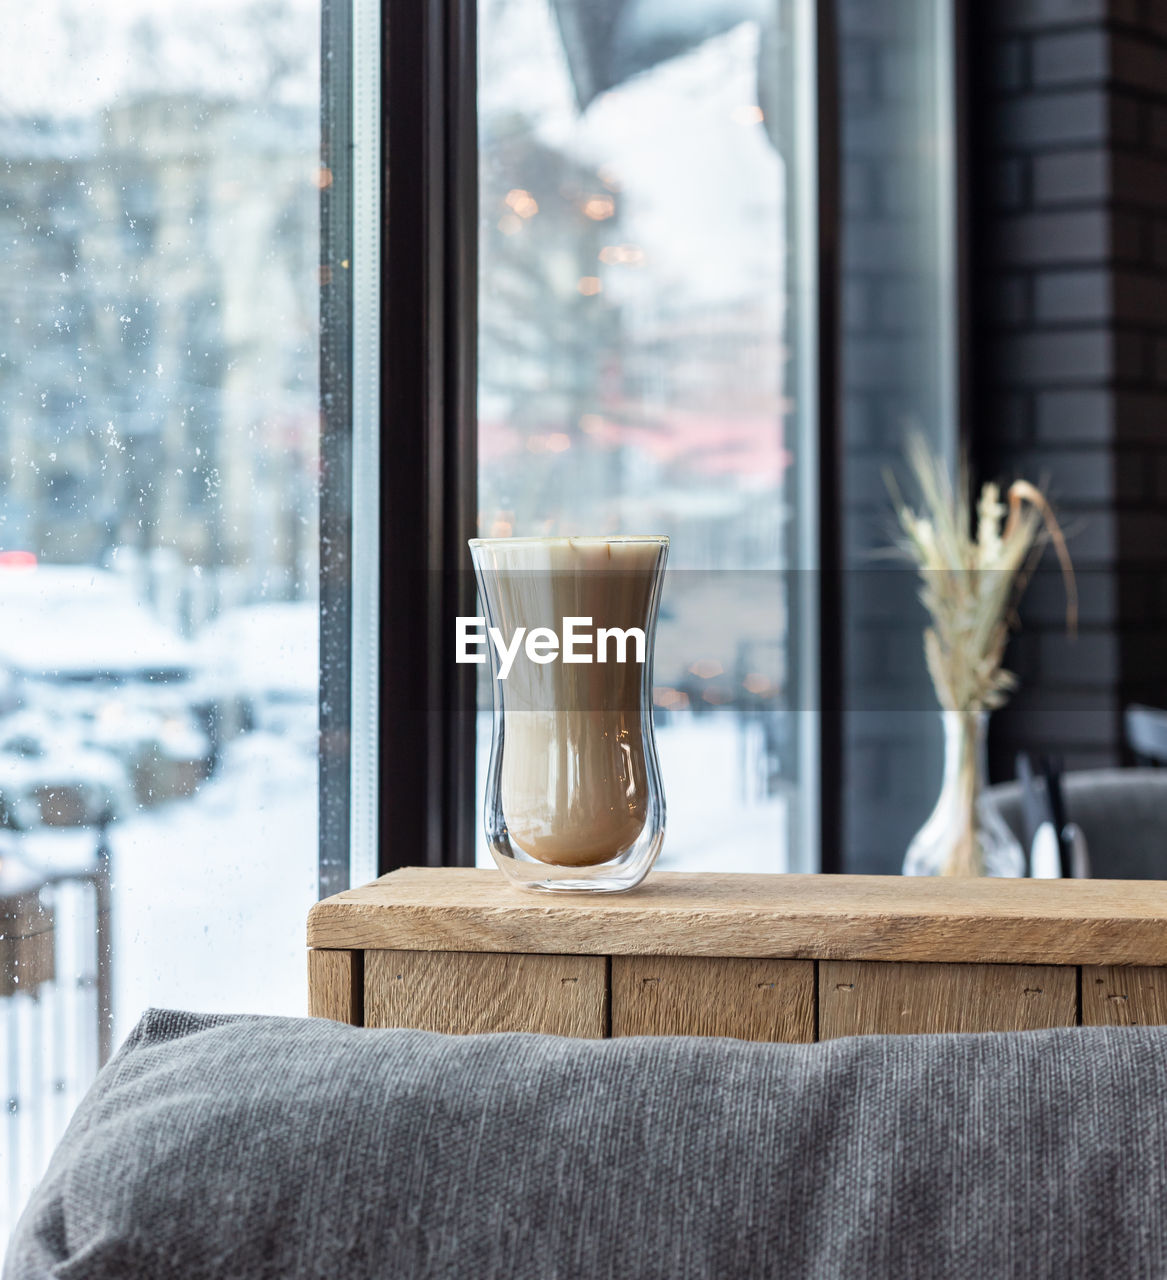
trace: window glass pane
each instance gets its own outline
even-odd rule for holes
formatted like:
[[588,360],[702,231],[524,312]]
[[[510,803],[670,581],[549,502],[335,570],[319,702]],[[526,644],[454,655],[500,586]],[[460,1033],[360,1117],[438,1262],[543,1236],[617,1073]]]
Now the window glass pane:
[[[814,247],[805,210],[813,207],[809,68],[814,65],[809,2],[696,3],[676,8],[633,0],[479,0],[480,268],[479,335],[479,528],[482,536],[621,532],[670,535],[672,544],[655,667],[658,744],[670,814],[662,868],[782,871],[807,867],[815,856],[813,656],[814,472],[816,453],[811,288]],[[479,786],[489,750],[489,679],[480,668]]]
[[301,923],[316,891],[318,198],[330,175],[319,167],[319,7],[315,0],[205,0],[197,5],[58,1],[10,9],[0,56],[6,118],[0,136],[0,221],[5,249],[0,301],[0,917],[21,922],[22,949],[0,974],[0,1071],[4,1072],[2,1239],[109,1041],[116,1044],[147,1006],[299,1013],[306,1007]]
[[844,303],[840,336],[841,434],[847,466],[841,473],[839,505],[844,571],[842,579],[842,870],[866,873],[899,873],[909,843],[932,809],[940,787],[943,752],[941,721],[920,638],[928,620],[918,600],[918,578],[911,566],[883,556],[892,534],[887,472],[895,474],[910,494],[904,471],[904,443],[909,430],[920,431],[939,455],[955,462],[957,437],[956,322],[959,312],[955,262],[954,53],[951,0],[866,0],[862,6],[840,5],[838,18],[839,120],[841,163],[840,265]]

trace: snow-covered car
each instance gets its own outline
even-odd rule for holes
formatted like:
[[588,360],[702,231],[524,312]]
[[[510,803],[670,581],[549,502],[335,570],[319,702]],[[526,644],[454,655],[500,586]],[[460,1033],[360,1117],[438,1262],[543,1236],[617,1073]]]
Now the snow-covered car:
[[210,738],[179,698],[143,707],[137,697],[138,690],[115,690],[98,704],[94,714],[85,718],[81,732],[86,745],[108,753],[123,763],[139,807],[148,807],[178,797],[192,795],[213,770],[214,752]]
[[203,631],[197,642],[202,682],[217,689],[221,698],[245,706],[248,727],[281,736],[314,753],[317,747],[318,657],[319,610],[315,602],[283,602],[248,605],[227,610]]
[[0,568],[0,666],[21,680],[83,685],[136,681],[140,683],[164,684],[189,678],[194,657],[189,643],[162,622],[125,576],[89,566],[37,565]]
[[38,826],[97,826],[128,813],[133,801],[124,768],[107,754],[85,745],[79,735],[31,710],[0,718],[0,818],[5,826],[27,831]]
[[[47,728],[43,743],[71,740],[70,750],[102,757],[102,769],[119,768],[123,793],[141,808],[192,793],[214,768],[215,749],[195,703],[206,694],[195,682],[194,652],[191,645],[160,620],[127,575],[89,567],[34,564],[0,571],[0,669],[8,672],[27,715],[41,715]],[[51,813],[87,814],[92,810],[75,796],[70,804],[50,802]],[[0,738],[5,732],[6,717],[0,720]]]

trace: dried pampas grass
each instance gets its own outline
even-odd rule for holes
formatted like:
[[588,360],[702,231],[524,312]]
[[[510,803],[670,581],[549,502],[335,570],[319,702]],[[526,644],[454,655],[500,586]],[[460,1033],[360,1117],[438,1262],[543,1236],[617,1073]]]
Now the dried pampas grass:
[[1001,665],[1010,627],[1016,623],[1016,606],[1046,543],[1051,541],[1061,566],[1067,594],[1067,627],[1075,632],[1077,619],[1076,582],[1064,538],[1045,495],[1029,481],[1017,480],[1002,495],[996,483],[984,484],[976,505],[974,530],[967,466],[961,464],[955,488],[945,465],[933,455],[921,436],[909,440],[908,461],[923,501],[919,514],[904,501],[888,478],[902,535],[901,548],[916,563],[922,580],[919,596],[932,620],[924,635],[926,662],[942,708],[972,715],[1004,704],[1017,679]]

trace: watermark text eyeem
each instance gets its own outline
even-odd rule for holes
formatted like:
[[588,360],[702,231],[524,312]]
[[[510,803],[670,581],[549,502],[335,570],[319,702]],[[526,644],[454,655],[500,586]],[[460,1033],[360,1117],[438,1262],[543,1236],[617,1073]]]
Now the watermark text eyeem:
[[613,660],[622,663],[629,661],[629,649],[633,654],[631,661],[641,664],[645,663],[646,637],[642,628],[599,628],[592,632],[592,617],[568,616],[562,618],[562,640],[552,627],[516,628],[508,643],[498,628],[487,627],[484,617],[457,616],[455,662],[479,664],[486,662],[485,647],[488,639],[495,649],[498,659],[497,679],[506,680],[521,649],[529,661],[542,665],[558,660],[568,663],[606,663],[613,652]]

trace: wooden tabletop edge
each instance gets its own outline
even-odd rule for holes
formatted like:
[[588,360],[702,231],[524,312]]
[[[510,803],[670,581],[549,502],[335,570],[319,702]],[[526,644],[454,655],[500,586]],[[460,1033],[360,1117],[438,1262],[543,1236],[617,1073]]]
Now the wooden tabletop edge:
[[307,917],[308,946],[314,949],[391,949],[628,955],[667,954],[944,962],[1167,965],[1167,883],[1116,881],[923,881],[892,877],[744,876],[661,873],[652,889],[621,895],[538,895],[514,889],[491,869],[408,869],[313,904]]

